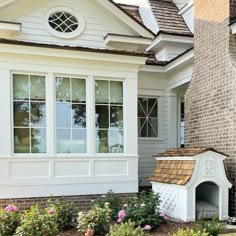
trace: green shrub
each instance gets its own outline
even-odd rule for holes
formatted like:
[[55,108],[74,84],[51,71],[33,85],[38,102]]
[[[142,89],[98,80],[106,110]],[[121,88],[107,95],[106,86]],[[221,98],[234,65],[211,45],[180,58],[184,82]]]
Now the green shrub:
[[140,226],[136,228],[135,223],[130,221],[124,223],[118,224],[114,224],[116,225],[112,226],[108,235],[109,236],[145,236],[147,235],[144,230]]
[[55,210],[53,209],[45,209],[44,212],[41,212],[37,204],[36,206],[32,206],[30,210],[24,212],[21,219],[21,223],[19,227],[16,230],[15,236],[53,236],[58,234],[57,223],[56,224],[57,215]]
[[204,230],[203,232],[194,230],[192,229],[186,228],[188,229],[180,229],[177,231],[178,232],[171,235],[173,236],[209,236],[209,234]]
[[122,219],[118,219],[118,222],[123,221],[123,220],[127,222],[129,219],[133,222],[135,222],[136,226],[140,226],[143,227],[148,224],[149,226],[150,224],[153,229],[159,225],[160,219],[160,213],[159,206],[160,202],[159,195],[155,193],[152,191],[148,191],[146,192],[142,192],[137,195],[137,197],[134,197],[131,202],[125,205],[124,206],[124,210],[126,214],[126,216]]
[[95,205],[85,214],[82,212],[80,212],[77,220],[78,224],[77,228],[79,232],[85,233],[89,231],[87,230],[91,230],[96,234],[104,234],[109,231],[110,215],[109,203],[105,203],[104,207],[101,207],[97,205]]
[[0,209],[0,235],[8,236],[12,236],[15,232],[15,231],[18,226],[20,219],[19,213],[18,212],[18,208],[14,206],[9,205],[4,209]]
[[217,215],[215,215],[211,221],[207,221],[201,220],[199,222],[200,230],[202,231],[204,230],[209,233],[209,235],[213,236],[217,236],[218,234],[222,232],[223,228],[223,223],[220,222]]
[[69,201],[65,199],[58,199],[53,202],[53,204],[49,199],[49,206],[54,209],[56,210],[57,216],[57,220],[58,228],[61,230],[66,230],[71,228],[74,226],[76,219],[76,215],[77,210],[74,203]]
[[103,195],[96,200],[94,201],[92,205],[97,205],[102,208],[103,208],[105,203],[108,202],[110,207],[111,212],[110,215],[113,220],[117,220],[117,214],[120,209],[121,209],[122,205],[122,200],[120,196],[120,195],[115,194],[112,190],[109,190],[106,195]]

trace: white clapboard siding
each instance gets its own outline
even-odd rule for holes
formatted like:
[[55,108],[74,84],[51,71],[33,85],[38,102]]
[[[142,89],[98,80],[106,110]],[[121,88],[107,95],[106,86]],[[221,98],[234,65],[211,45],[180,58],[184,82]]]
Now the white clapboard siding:
[[138,141],[139,166],[138,170],[139,172],[139,186],[150,186],[148,179],[156,165],[156,161],[153,157],[154,154],[161,152],[168,148],[168,99],[167,95],[166,90],[168,86],[167,79],[163,77],[163,75],[155,73],[146,73],[144,72],[139,74],[139,81],[138,86],[139,92],[139,96],[155,96],[159,97],[159,118],[160,136],[156,139],[150,138],[152,139],[146,138],[148,139],[139,138]]
[[[0,14],[0,20],[20,22],[22,25],[21,32],[8,36],[8,38],[19,40],[42,43],[67,45],[100,48],[106,48],[104,41],[104,37],[109,33],[133,35],[133,31],[126,26],[123,22],[109,12],[96,2],[91,0],[67,0],[47,1],[49,0],[36,1],[25,0],[14,4],[2,10]],[[65,39],[57,37],[48,32],[45,23],[45,15],[50,8],[64,6],[72,9],[79,14],[82,15],[85,21],[85,27],[82,33],[78,36],[74,38]],[[19,11],[19,7],[24,10]]]

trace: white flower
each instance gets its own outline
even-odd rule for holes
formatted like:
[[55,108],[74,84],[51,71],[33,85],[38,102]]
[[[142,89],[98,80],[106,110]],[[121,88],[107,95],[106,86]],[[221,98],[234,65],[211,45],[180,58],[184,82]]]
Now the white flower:
[[122,206],[127,207],[128,207],[128,204],[125,204]]
[[142,202],[141,207],[145,207],[145,204],[143,203]]

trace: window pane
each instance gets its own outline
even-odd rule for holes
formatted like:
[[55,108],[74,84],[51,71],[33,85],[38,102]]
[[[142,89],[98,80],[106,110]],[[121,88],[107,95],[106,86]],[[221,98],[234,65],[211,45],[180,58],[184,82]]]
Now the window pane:
[[14,153],[30,153],[30,142],[29,129],[27,128],[15,128],[14,131]]
[[115,81],[111,81],[110,84],[110,89],[111,99],[111,103],[116,104],[123,104],[123,83],[121,82]]
[[86,129],[76,129],[72,130],[72,152],[75,153],[85,153],[87,152],[86,135]]
[[148,99],[148,115],[151,117],[157,117],[158,112],[157,99]]
[[145,107],[144,109],[140,103],[139,101],[138,104],[138,117],[146,117],[144,110],[145,112]]
[[149,118],[148,125],[148,137],[157,137],[158,135],[158,119],[156,118]]
[[56,126],[57,128],[61,127],[66,128],[70,128],[71,126],[71,104],[69,103],[57,103],[56,106]]
[[96,102],[96,103],[105,104],[109,103],[109,89],[108,84],[109,86],[108,82],[109,83],[108,81],[100,80],[96,80],[95,83]]
[[33,100],[45,100],[45,78],[43,76],[39,76],[33,75],[34,76],[30,76],[30,98]]
[[107,106],[97,105],[96,108],[96,127],[99,128],[108,128],[109,126],[109,106]]
[[71,153],[71,130],[69,129],[57,129],[57,153]]
[[46,106],[45,102],[31,102],[31,126],[36,127],[46,127]]
[[85,80],[83,79],[76,79],[72,78],[71,80],[72,88],[72,101],[81,102],[79,103],[83,102],[83,104],[86,100],[86,89]]
[[148,99],[146,98],[139,98],[138,101],[139,101],[139,105],[138,116],[141,117],[146,117],[148,113],[147,110],[147,103]]
[[56,80],[56,100],[59,101],[70,101],[70,94],[71,96],[70,89],[70,78],[61,78],[57,77]]
[[110,127],[114,127],[123,128],[123,107],[119,106],[111,106],[110,109]]
[[86,128],[86,107],[85,105],[73,104],[72,105],[72,127],[81,128]]
[[97,142],[96,140],[97,148],[97,152],[100,153],[109,153],[108,140],[108,130],[97,130]]
[[139,129],[139,137],[148,137],[147,128],[147,122],[146,118],[139,118],[139,123],[138,121]]
[[18,102],[13,102],[14,112],[14,126],[28,127],[29,125],[29,103],[27,102],[20,101]]
[[14,74],[13,77],[13,99],[18,100],[28,100],[29,98],[29,82],[28,75],[22,75]]
[[46,129],[31,129],[31,153],[46,153]]
[[121,130],[115,127],[109,129],[109,142],[110,152],[113,153],[122,153],[123,151],[123,130]]

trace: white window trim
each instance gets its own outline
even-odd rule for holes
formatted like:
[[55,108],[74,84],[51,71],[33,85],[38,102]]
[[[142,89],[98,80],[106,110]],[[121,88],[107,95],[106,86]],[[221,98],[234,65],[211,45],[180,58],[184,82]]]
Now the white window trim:
[[[82,33],[85,27],[85,21],[83,16],[76,11],[75,11],[71,8],[69,8],[65,6],[59,6],[51,8],[45,13],[43,20],[44,18],[44,24],[48,32],[52,34],[57,37],[67,39],[76,37]],[[57,12],[66,12],[72,15],[77,18],[78,22],[78,27],[75,31],[68,33],[60,32],[53,29],[49,24],[48,20],[51,14],[55,13]]]

